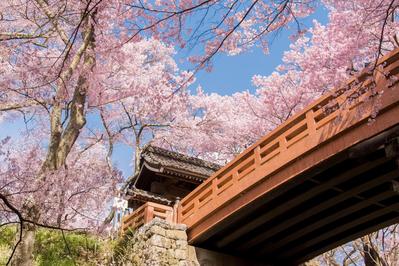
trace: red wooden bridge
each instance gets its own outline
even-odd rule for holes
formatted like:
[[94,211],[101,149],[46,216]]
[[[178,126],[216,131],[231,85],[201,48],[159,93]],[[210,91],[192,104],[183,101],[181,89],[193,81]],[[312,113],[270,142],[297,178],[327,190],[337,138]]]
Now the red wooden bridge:
[[[380,59],[376,70],[362,73],[348,81],[346,85],[319,99],[254,144],[182,199],[177,208],[147,205],[125,218],[123,230],[130,224],[141,224],[156,216],[187,225],[189,242],[193,245],[230,254],[253,258],[272,264],[284,265],[300,263],[339,245],[386,226],[399,222],[399,171],[398,167],[399,145],[399,85],[396,80],[399,75],[399,49]],[[370,122],[377,105],[379,110],[377,117]]]

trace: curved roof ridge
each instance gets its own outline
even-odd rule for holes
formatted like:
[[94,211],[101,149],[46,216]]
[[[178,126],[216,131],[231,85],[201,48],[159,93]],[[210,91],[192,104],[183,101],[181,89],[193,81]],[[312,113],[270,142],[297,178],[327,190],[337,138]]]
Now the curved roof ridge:
[[194,165],[211,169],[216,171],[217,170],[221,168],[222,166],[215,163],[204,160],[184,154],[173,151],[168,150],[157,146],[151,145],[146,145],[143,150],[142,152],[142,156],[144,156],[149,153],[154,153],[163,156],[171,158],[188,163]]

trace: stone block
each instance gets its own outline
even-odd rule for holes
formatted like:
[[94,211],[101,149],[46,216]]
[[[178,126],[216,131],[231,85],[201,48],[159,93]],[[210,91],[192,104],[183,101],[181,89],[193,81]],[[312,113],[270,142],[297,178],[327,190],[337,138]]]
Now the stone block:
[[186,260],[181,260],[178,265],[181,266],[201,266],[198,262]]
[[[129,241],[131,245],[128,259],[121,265],[141,265],[146,266],[150,265],[181,266],[199,266],[194,249],[190,250],[190,247],[187,242],[186,225],[172,224],[160,219],[155,219],[149,223],[143,226],[132,235],[134,241]],[[194,254],[190,254],[189,250]]]
[[155,235],[151,236],[149,243],[154,246],[165,248],[170,248],[171,246],[171,240],[167,238],[160,235]]
[[188,246],[188,245],[187,241],[183,240],[177,240],[175,241],[176,247],[176,248],[181,249],[182,249],[186,250]]
[[201,265],[198,262],[197,256],[196,252],[195,247],[189,245],[188,248],[188,261],[192,262],[194,266],[195,265]]
[[169,238],[179,240],[185,240],[186,242],[187,238],[187,235],[185,231],[175,230],[167,230],[166,232],[166,236]]
[[166,229],[170,229],[172,228],[172,224],[171,224],[164,220],[157,217],[155,218],[151,221],[151,222],[147,224],[149,228],[150,227],[151,227],[155,225],[160,226],[162,228]]
[[175,257],[180,260],[184,260],[187,259],[188,253],[187,255],[187,250],[177,249],[173,252],[175,253]]
[[166,230],[158,225],[155,225],[151,227],[150,226],[149,231],[152,235],[153,234],[164,236],[166,235]]
[[178,230],[185,231],[187,230],[187,225],[183,224],[174,224],[173,227],[174,230]]
[[149,252],[145,255],[148,255],[148,259],[153,260],[158,260],[163,257],[164,257],[167,252],[167,249],[165,248],[154,246],[153,247],[149,247],[151,248],[146,251]]

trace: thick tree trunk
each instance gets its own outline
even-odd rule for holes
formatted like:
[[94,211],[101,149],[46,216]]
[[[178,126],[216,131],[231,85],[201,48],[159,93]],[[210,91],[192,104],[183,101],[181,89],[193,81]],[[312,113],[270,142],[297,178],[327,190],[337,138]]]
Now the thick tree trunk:
[[13,257],[11,263],[12,266],[30,266],[34,265],[34,259],[33,254],[35,242],[35,237],[36,229],[34,225],[26,223],[24,223],[22,229],[22,236],[21,241],[18,245],[16,252]]
[[[88,87],[88,76],[95,65],[94,48],[94,17],[96,10],[91,15],[86,17],[84,31],[82,32],[83,42],[76,54],[72,59],[72,63],[67,70],[63,72],[60,78],[60,84],[55,101],[50,117],[50,131],[51,129],[50,141],[47,156],[37,179],[45,179],[47,173],[60,169],[66,165],[66,160],[74,144],[86,122],[84,108],[86,100],[86,95]],[[22,239],[18,246],[13,258],[11,265],[20,266],[30,266],[34,265],[33,254],[35,242],[35,225],[24,223]],[[81,61],[82,56],[84,58],[83,63],[83,68],[88,70],[81,73],[78,78],[77,85],[75,88],[71,104],[70,117],[65,130],[61,124],[62,110],[58,97],[58,93],[63,92],[63,82],[68,81],[73,72]],[[37,221],[36,217],[40,216],[40,207],[33,202],[29,206],[27,210],[28,214],[26,218],[32,221]],[[61,224],[62,214],[58,216],[58,223]]]

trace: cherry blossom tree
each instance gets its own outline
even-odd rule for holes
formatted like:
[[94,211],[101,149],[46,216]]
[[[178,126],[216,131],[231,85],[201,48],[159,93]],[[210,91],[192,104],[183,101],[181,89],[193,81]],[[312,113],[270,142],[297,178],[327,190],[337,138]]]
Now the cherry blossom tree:
[[[185,121],[186,127],[173,129],[159,134],[157,141],[169,148],[186,151],[206,159],[226,162],[262,136],[282,123],[305,106],[325,93],[340,86],[352,76],[364,68],[374,69],[379,58],[384,54],[398,47],[397,36],[398,28],[395,11],[398,3],[394,1],[323,1],[329,12],[329,22],[325,26],[314,20],[312,28],[301,33],[284,55],[282,64],[269,76],[254,76],[252,81],[257,88],[256,94],[240,93],[230,96],[221,96],[214,94],[206,95],[199,93],[192,97],[192,112]],[[348,265],[352,263],[363,263],[367,265],[395,265],[397,261],[397,224],[364,237],[323,255],[318,260],[326,265]]]
[[[96,106],[100,111],[103,126],[107,134],[110,149],[114,142],[121,142],[132,147],[135,152],[135,160],[134,169],[139,169],[140,153],[143,145],[154,135],[154,131],[171,126],[179,116],[186,112],[189,94],[186,88],[192,80],[190,72],[180,71],[173,57],[175,53],[174,48],[154,39],[145,39],[139,42],[126,44],[115,58],[109,58],[105,70],[100,70],[97,74],[99,83],[97,88],[102,88],[101,93],[98,97],[99,101]],[[111,72],[107,69],[112,69],[112,75],[108,75]],[[178,90],[179,84],[184,84]]]
[[[119,173],[108,168],[105,159],[106,150],[102,144],[97,142],[86,145],[82,143],[75,146],[67,160],[65,168],[47,173],[44,178],[37,178],[46,152],[42,144],[32,133],[25,139],[15,139],[7,138],[2,141],[0,149],[0,196],[3,201],[0,205],[0,220],[2,224],[15,223],[19,224],[20,237],[17,241],[28,244],[34,241],[35,226],[39,226],[64,230],[72,230],[76,229],[96,231],[103,221],[106,210],[105,205],[114,193],[117,184],[121,181]],[[30,248],[18,252],[13,264],[23,263],[23,258],[32,256],[33,250],[29,249],[34,245],[25,245]]]
[[381,265],[385,266],[397,264],[399,260],[398,253],[399,246],[398,231],[398,225],[393,225],[374,233],[358,239],[342,246],[327,252],[312,261],[321,265],[363,265],[370,266]]
[[[342,85],[349,78],[366,67],[374,69],[377,61],[381,56],[398,46],[397,35],[398,25],[395,11],[398,5],[397,1],[330,1],[307,3],[307,11],[300,15],[305,16],[316,4],[322,4],[327,10],[329,14],[329,22],[324,26],[315,20],[312,27],[308,29],[302,27],[299,19],[294,18],[292,23],[284,24],[288,27],[297,26],[290,48],[283,56],[283,63],[269,76],[254,75],[252,82],[257,89],[255,94],[245,93],[239,93],[229,96],[222,96],[215,94],[208,95],[199,93],[191,96],[191,112],[184,118],[186,126],[176,127],[155,137],[157,142],[169,148],[187,152],[208,159],[214,159],[224,162],[229,160],[259,138],[279,125],[308,104],[325,93]],[[238,53],[242,51],[238,42],[230,47],[230,54]],[[250,18],[248,24],[244,23],[243,29],[248,26],[252,33],[257,32],[252,27],[257,20]],[[178,142],[173,140],[173,136],[177,136]]]
[[159,130],[155,135],[153,140],[156,144],[169,149],[175,150],[220,163],[225,164],[267,132],[266,122],[255,116],[246,101],[254,97],[248,93],[237,93],[230,96],[222,96],[215,93],[205,94],[200,87],[195,94],[189,95],[189,107],[177,117],[169,128]]
[[[313,21],[313,27],[301,35],[290,47],[291,49],[284,54],[282,63],[272,75],[265,77],[257,75],[253,77],[253,84],[258,88],[257,93],[268,108],[264,108],[263,116],[272,116],[277,118],[277,122],[281,122],[308,103],[334,88],[341,87],[343,83],[358,72],[366,67],[374,69],[379,58],[384,54],[399,46],[397,39],[398,26],[395,11],[398,3],[394,1],[383,1],[378,3],[373,1],[323,1],[329,13],[329,21],[327,25],[321,25],[318,21]],[[276,100],[275,96],[281,99],[276,101],[283,105],[273,104]],[[257,113],[262,114],[261,109]]]
[[[309,15],[320,2],[310,1],[295,1],[185,0],[181,1],[81,0],[48,1],[42,0],[6,0],[0,2],[0,119],[8,121],[21,120],[31,125],[34,136],[19,140],[4,140],[2,147],[1,185],[2,215],[7,218],[19,220],[21,227],[17,248],[18,259],[14,264],[31,265],[32,236],[37,225],[62,227],[76,225],[74,219],[99,215],[97,205],[92,202],[84,207],[79,199],[91,194],[104,202],[109,189],[113,191],[118,175],[110,161],[114,140],[132,144],[139,153],[141,145],[154,135],[155,141],[183,150],[191,148],[191,152],[203,157],[224,160],[233,156],[295,111],[308,100],[333,85],[335,81],[345,77],[342,71],[349,66],[355,68],[378,58],[380,54],[396,45],[395,18],[396,1],[383,1],[379,4],[369,1],[322,1],[330,10],[330,25],[326,28],[316,24],[310,32],[312,45],[306,34],[300,37],[292,51],[285,55],[285,68],[271,80],[281,79],[274,84],[284,85],[283,94],[276,85],[273,94],[267,94],[268,78],[257,78],[253,81],[259,88],[257,95],[241,93],[228,97],[198,93],[192,96],[186,90],[196,71],[204,67],[211,68],[211,59],[219,52],[235,55],[258,45],[268,52],[268,35],[285,27],[294,27],[302,34],[300,18]],[[173,49],[170,45],[186,49],[200,50],[188,58],[194,65],[194,72],[183,72],[178,70],[173,59]],[[89,115],[100,117],[103,128],[87,128],[86,121]],[[321,63],[330,63],[331,57],[336,58],[329,71],[313,75]],[[328,53],[325,47],[332,43],[333,53]],[[287,87],[288,78],[292,80],[292,88]],[[78,193],[78,189],[83,189],[86,193]],[[325,83],[317,85],[320,78]]]

